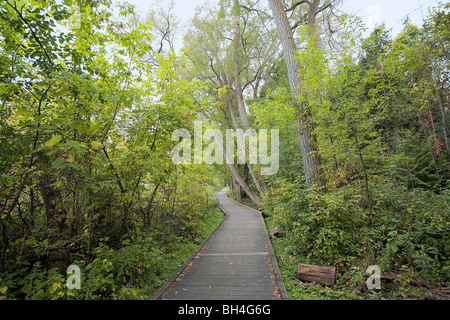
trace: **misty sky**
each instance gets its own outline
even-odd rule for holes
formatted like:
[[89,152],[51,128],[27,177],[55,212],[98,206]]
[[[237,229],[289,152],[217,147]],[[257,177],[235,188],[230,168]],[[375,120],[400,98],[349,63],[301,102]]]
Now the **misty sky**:
[[[438,4],[440,0],[375,0],[371,1],[363,0],[344,0],[342,10],[347,13],[355,14],[363,19],[371,31],[376,24],[385,23],[388,29],[392,29],[393,37],[401,31],[403,19],[408,16],[413,23],[419,26],[422,26],[423,17],[427,17],[427,9]],[[196,7],[208,1],[208,0],[175,0],[176,6],[175,11],[181,22],[187,24],[193,16]],[[126,0],[136,6],[136,11],[144,15],[154,4],[164,3],[164,0]],[[218,0],[209,0],[212,4]]]

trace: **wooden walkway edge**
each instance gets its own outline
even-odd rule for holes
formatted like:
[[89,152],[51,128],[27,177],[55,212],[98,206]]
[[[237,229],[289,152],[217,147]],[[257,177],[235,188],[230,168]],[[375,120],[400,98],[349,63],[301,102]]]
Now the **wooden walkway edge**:
[[222,190],[215,197],[225,217],[222,221],[185,262],[153,296],[153,300],[284,300],[289,299],[280,273],[276,259],[261,212],[238,203],[227,197],[227,190]]

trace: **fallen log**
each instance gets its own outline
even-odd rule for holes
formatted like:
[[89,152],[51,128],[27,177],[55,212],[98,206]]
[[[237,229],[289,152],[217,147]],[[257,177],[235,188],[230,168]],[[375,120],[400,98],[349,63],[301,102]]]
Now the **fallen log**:
[[299,264],[297,272],[297,279],[304,281],[313,282],[327,286],[331,286],[335,284],[335,267],[327,267],[312,265],[303,264]]

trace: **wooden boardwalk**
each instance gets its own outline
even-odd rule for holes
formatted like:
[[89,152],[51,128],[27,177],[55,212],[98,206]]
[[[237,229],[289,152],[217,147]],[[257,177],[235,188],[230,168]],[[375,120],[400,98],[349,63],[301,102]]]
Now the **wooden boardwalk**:
[[240,205],[227,197],[227,190],[223,190],[215,196],[226,217],[219,227],[210,235],[170,280],[155,294],[154,299],[172,300],[176,299],[185,300],[256,300],[287,299],[286,291],[280,275],[267,232],[262,215],[259,211]]

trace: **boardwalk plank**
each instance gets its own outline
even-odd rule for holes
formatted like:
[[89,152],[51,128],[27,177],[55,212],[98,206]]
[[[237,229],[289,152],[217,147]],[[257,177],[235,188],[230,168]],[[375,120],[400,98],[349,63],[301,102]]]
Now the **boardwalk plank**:
[[157,299],[174,300],[268,300],[287,298],[279,273],[275,272],[277,266],[271,251],[271,248],[261,213],[238,204],[227,197],[227,190],[222,190],[216,197],[219,204],[228,217],[185,268],[174,282],[168,285],[168,289],[160,293]]

